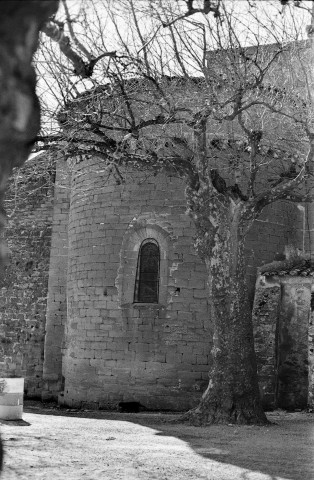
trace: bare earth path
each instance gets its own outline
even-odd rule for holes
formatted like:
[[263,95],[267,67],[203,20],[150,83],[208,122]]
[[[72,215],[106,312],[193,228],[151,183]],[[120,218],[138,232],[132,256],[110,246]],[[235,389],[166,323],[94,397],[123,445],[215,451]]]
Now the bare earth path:
[[33,406],[25,409],[22,422],[1,422],[1,433],[5,447],[5,466],[1,479],[8,480],[22,479],[33,480],[95,480],[138,480],[241,480],[314,480],[314,415],[303,413],[288,414],[279,412],[270,414],[269,418],[278,424],[268,427],[250,427],[216,426],[205,428],[198,428],[185,425],[166,423],[175,415],[155,414],[122,414],[106,412],[66,412]]

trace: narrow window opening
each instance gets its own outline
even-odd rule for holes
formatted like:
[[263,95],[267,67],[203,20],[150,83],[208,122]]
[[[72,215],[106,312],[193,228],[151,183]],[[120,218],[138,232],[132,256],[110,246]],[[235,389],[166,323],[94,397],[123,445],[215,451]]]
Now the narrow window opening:
[[134,303],[158,303],[159,293],[159,280],[160,258],[160,250],[157,242],[153,239],[147,239],[142,242],[139,252],[137,267],[135,287],[134,298]]

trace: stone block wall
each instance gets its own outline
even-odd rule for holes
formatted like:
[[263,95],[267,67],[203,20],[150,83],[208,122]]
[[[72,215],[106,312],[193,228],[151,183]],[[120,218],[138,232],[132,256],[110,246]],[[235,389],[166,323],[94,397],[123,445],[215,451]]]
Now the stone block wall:
[[309,326],[308,339],[308,354],[309,364],[308,368],[309,378],[309,400],[308,402],[310,407],[314,410],[314,303],[313,299],[314,295],[312,290],[311,297],[311,310]]
[[[64,394],[60,399],[61,403],[74,406],[89,406],[95,408],[113,407],[120,401],[137,400],[150,408],[185,409],[196,404],[207,383],[211,354],[210,300],[207,288],[207,274],[204,266],[195,253],[193,245],[194,226],[191,220],[185,213],[184,186],[180,180],[166,175],[151,176],[148,172],[139,172],[131,169],[124,171],[125,183],[118,185],[113,175],[102,165],[101,160],[90,158],[72,165],[71,203],[69,220],[68,315],[64,344],[63,373],[65,380]],[[282,202],[267,209],[247,241],[247,252],[251,253],[248,278],[254,291],[256,265],[269,262],[277,255],[283,255],[286,245],[293,243],[302,248],[303,237],[301,230],[304,220],[299,209]],[[147,238],[154,238],[161,247],[161,278],[159,303],[155,305],[134,304],[133,299],[138,253],[142,241]]]
[[247,270],[247,279],[251,301],[253,302],[255,287],[257,268],[276,259],[281,260],[284,258],[286,247],[293,247],[304,252],[306,239],[306,226],[308,222],[304,208],[291,202],[279,201],[266,207],[259,218],[255,221],[253,226],[247,237],[246,248]]
[[[95,408],[115,406],[118,401],[136,400],[151,408],[181,410],[195,405],[207,384],[211,346],[210,302],[205,267],[195,253],[193,245],[194,225],[185,212],[184,184],[179,179],[163,175],[153,176],[149,173],[129,169],[124,172],[125,183],[118,185],[116,180],[100,160],[91,158],[71,166],[70,172],[63,160],[59,160],[53,199],[52,168],[46,165],[39,175],[35,162],[28,164],[27,182],[20,193],[22,177],[11,185],[7,200],[9,219],[7,238],[12,253],[11,262],[2,278],[0,301],[2,307],[0,328],[2,356],[1,375],[24,376],[27,395],[54,400],[61,391],[60,401],[69,405],[88,405]],[[253,290],[257,265],[271,261],[277,255],[283,254],[286,244],[293,244],[302,248],[304,239],[301,227],[304,221],[301,209],[281,202],[266,210],[247,239],[248,279]],[[133,299],[138,253],[142,240],[153,237],[161,248],[159,304],[134,304]]]
[[63,158],[57,160],[56,164],[57,168],[56,173],[54,203],[52,215],[52,236],[50,250],[48,291],[46,317],[46,328],[44,348],[44,354],[43,375],[44,383],[41,395],[43,400],[55,399],[59,392],[63,390],[62,363],[62,349],[64,337],[64,331],[67,318],[67,295],[66,297],[67,283],[68,243],[68,224],[69,208],[70,186],[70,174],[66,162]]
[[282,277],[260,277],[258,282],[254,301],[253,316],[255,343],[255,348],[258,366],[259,382],[263,403],[266,408],[274,408],[278,407],[286,409],[304,408],[308,405],[313,404],[313,378],[312,357],[313,341],[311,337],[312,330],[310,312],[312,277],[295,277],[287,275]]
[[2,273],[0,279],[0,376],[7,377],[25,377],[25,392],[28,397],[40,397],[43,386],[43,366],[45,323],[49,266],[53,195],[54,166],[47,156],[43,155],[27,162],[22,168],[15,171],[10,183],[5,202],[5,206],[8,219],[5,235],[10,251],[10,262]]
[[300,278],[296,277],[291,279],[285,279],[282,284],[282,297],[278,333],[278,404],[281,408],[290,409],[299,408],[304,409],[308,404],[309,382],[309,358],[308,345],[312,278]]
[[257,283],[253,309],[253,320],[255,347],[260,390],[263,405],[270,410],[276,406],[277,398],[276,392],[277,388],[277,375],[278,321],[280,312],[281,300],[281,286],[279,282],[274,282],[265,284],[261,279]]
[[[205,267],[195,254],[193,247],[193,227],[190,219],[185,214],[185,204],[182,186],[177,179],[161,175],[153,177],[145,173],[125,171],[127,183],[117,186],[115,179],[102,169],[98,159],[89,159],[74,166],[72,174],[71,203],[69,226],[68,304],[68,317],[63,365],[65,381],[64,402],[69,405],[88,405],[96,408],[115,406],[118,401],[138,400],[149,408],[181,410],[194,405],[207,384],[211,337]],[[160,296],[158,304],[133,304],[133,296],[138,253],[141,242],[146,238],[153,238],[159,243],[161,254]]]

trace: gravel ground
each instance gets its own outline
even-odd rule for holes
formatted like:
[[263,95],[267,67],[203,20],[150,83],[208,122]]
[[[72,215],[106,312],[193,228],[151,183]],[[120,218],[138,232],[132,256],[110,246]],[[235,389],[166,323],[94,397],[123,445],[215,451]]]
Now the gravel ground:
[[5,464],[1,479],[8,480],[22,479],[33,480],[78,480],[82,479],[93,480],[151,480],[288,480],[314,480],[314,415],[302,412],[296,413],[274,412],[268,415],[270,420],[277,423],[266,427],[213,426],[202,428],[170,423],[177,416],[168,414],[122,414],[114,412],[64,411],[38,405],[24,407],[23,422],[1,422],[1,432],[5,449]]

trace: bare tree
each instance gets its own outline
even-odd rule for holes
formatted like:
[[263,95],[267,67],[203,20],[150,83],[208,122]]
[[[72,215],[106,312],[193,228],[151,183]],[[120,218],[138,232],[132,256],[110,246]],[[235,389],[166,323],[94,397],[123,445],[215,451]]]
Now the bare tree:
[[[205,2],[198,12],[192,2],[174,2],[163,0],[148,3],[122,0],[109,7],[104,1],[80,12],[85,23],[83,32],[78,19],[76,31],[69,29],[72,40],[89,61],[96,58],[93,71],[92,84],[76,83],[75,92],[69,87],[65,107],[58,113],[62,131],[39,137],[40,147],[62,151],[66,157],[81,155],[98,155],[119,181],[125,181],[125,167],[129,165],[152,172],[169,171],[185,180],[188,211],[195,223],[197,252],[206,263],[214,329],[213,363],[208,387],[197,408],[187,414],[188,419],[197,423],[263,423],[267,421],[260,402],[255,360],[251,313],[245,280],[244,241],[254,221],[266,206],[278,200],[303,201],[311,199],[310,182],[313,161],[314,135],[310,105],[312,82],[309,72],[310,49],[306,41],[291,43],[300,29],[294,18],[289,28],[277,17],[267,18],[267,12],[256,13],[257,2],[248,3],[245,12],[238,11],[233,1],[215,3],[215,16],[206,16],[208,4],[213,12],[213,2]],[[111,49],[110,41],[104,34],[100,6],[107,8],[110,37],[115,37],[115,49]],[[93,18],[90,30],[86,29],[88,14]],[[84,94],[72,101],[76,94],[84,90]],[[258,34],[253,22],[258,22]],[[109,48],[110,55],[103,54]]]

